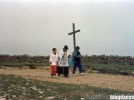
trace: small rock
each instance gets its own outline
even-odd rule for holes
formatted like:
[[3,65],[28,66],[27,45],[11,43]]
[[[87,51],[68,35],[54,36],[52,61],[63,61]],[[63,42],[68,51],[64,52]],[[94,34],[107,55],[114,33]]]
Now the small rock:
[[27,89],[25,88],[27,87],[22,87],[23,90]]
[[81,98],[81,100],[86,100],[83,98]]
[[23,94],[22,92],[22,95],[26,95],[25,91]]
[[26,83],[26,85],[29,85],[29,83]]
[[87,70],[87,73],[92,73],[92,70]]
[[31,89],[36,90],[38,89],[34,86],[32,87],[31,88]]
[[44,92],[41,91],[37,91],[41,94]]
[[13,98],[16,98],[16,95],[12,95]]
[[43,98],[43,96],[38,96],[41,98]]
[[49,91],[51,91],[51,89],[46,89]]
[[67,100],[67,98],[64,98],[64,100]]
[[55,98],[55,96],[50,96],[52,97],[47,97],[46,100],[51,100]]

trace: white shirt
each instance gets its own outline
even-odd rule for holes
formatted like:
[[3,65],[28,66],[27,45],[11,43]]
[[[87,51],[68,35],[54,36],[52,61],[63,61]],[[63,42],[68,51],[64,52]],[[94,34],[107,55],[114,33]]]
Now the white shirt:
[[56,55],[52,53],[50,56],[49,62],[53,63],[51,64],[53,65],[57,65],[58,59],[58,55],[56,53]]
[[68,59],[69,53],[67,52],[61,51],[59,55],[60,61],[59,62],[59,66],[64,67],[65,66],[69,66],[68,63]]

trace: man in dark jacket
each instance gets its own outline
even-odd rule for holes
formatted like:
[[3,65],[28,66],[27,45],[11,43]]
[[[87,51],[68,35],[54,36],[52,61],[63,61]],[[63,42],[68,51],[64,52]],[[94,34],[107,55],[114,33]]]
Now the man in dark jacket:
[[81,75],[85,74],[83,72],[81,61],[81,56],[82,58],[80,51],[79,52],[80,47],[78,46],[77,45],[72,55],[73,65],[74,63],[73,70],[73,75],[77,75],[75,74],[76,68],[78,65],[80,75]]

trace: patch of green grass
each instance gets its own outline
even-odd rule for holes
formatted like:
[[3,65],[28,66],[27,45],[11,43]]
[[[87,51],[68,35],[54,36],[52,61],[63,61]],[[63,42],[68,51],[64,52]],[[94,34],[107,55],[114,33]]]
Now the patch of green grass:
[[126,71],[134,71],[134,66],[125,65],[113,64],[91,64],[91,68],[94,69],[100,69],[113,70]]
[[[92,96],[96,95],[100,96],[101,95],[102,97],[105,96],[109,97],[110,93],[112,95],[122,95],[122,94],[126,95],[130,95],[134,94],[134,92],[130,92],[117,90],[102,88],[92,87],[85,85],[76,85],[72,84],[58,83],[52,82],[40,81],[31,79],[27,79],[16,76],[10,75],[1,75],[0,73],[0,96],[8,95],[8,98],[11,99],[17,100],[19,99],[23,99],[27,100],[32,99],[39,100],[43,100],[47,97],[53,97],[54,95],[54,100],[62,100],[66,98],[68,100],[80,100],[80,98],[85,98],[88,94],[88,96]],[[105,98],[101,99],[104,100],[104,99]]]
[[134,71],[134,66],[126,65],[112,64],[106,64],[94,63],[84,64],[86,63],[83,64],[84,66],[85,71],[88,64],[90,66],[88,67],[92,70],[96,70],[101,71],[108,73],[115,73],[120,74],[118,73],[125,75],[132,75],[132,74]]

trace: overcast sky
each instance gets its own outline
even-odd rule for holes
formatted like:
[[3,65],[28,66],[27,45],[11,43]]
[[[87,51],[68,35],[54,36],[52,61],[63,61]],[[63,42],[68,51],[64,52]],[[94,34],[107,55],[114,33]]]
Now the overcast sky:
[[103,54],[110,55],[119,55],[134,56],[134,0],[15,0],[0,0],[0,54],[21,55],[21,54],[38,55],[48,55],[51,53],[51,49],[55,46],[58,50],[58,52],[62,49],[64,45],[69,45],[69,51],[72,52],[73,50],[73,37],[68,35],[69,32],[72,32],[72,23],[76,23],[76,29],[82,30],[76,34],[77,45],[81,46],[81,53],[83,54],[94,55],[92,54],[99,55]]

